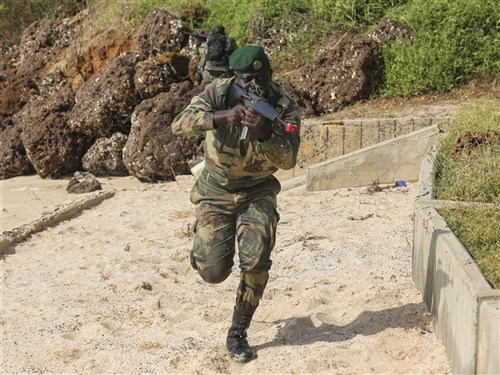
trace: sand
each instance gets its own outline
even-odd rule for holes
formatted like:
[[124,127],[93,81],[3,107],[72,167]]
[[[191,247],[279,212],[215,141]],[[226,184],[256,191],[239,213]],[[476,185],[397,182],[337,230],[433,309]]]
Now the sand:
[[[234,363],[226,352],[224,345],[238,282],[237,263],[230,278],[218,285],[206,285],[189,265],[188,256],[192,239],[191,226],[194,208],[187,197],[195,178],[183,175],[178,181],[159,184],[141,184],[132,177],[102,180],[103,189],[116,192],[112,197],[72,218],[47,228],[8,248],[1,261],[1,374],[35,373],[74,374],[241,374],[449,374],[450,368],[443,347],[434,334],[431,319],[411,278],[412,215],[416,186],[386,188],[374,193],[366,187],[309,193],[301,186],[283,191],[277,198],[281,217],[269,284],[249,330],[249,342],[257,350],[258,358],[247,364]],[[35,175],[2,181],[2,231],[9,231],[82,197],[65,193],[67,181],[42,180]]]

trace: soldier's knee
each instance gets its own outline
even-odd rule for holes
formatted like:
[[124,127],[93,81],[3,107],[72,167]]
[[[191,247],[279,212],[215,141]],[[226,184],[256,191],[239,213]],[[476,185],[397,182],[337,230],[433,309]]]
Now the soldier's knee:
[[214,267],[210,267],[212,268],[207,268],[203,270],[198,270],[199,273],[203,280],[208,283],[213,284],[218,284],[226,280],[229,275],[230,275],[231,271],[231,269],[227,270],[228,269],[217,269]]
[[231,270],[234,263],[230,259],[226,258],[226,259],[220,262],[213,264],[209,265],[201,263],[198,263],[198,271],[203,280],[208,283],[213,284],[217,284],[223,282],[231,274]]

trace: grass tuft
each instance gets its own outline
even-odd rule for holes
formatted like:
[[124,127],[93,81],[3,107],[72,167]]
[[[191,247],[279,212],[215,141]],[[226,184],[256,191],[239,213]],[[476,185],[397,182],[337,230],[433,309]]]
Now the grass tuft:
[[469,251],[487,280],[495,288],[500,288],[500,222],[500,108],[497,100],[486,99],[471,104],[463,108],[450,123],[445,126],[445,136],[439,141],[436,162],[436,198],[442,200],[488,203],[488,205],[476,205],[465,207],[440,209],[439,212],[459,239]]
[[436,160],[436,195],[437,199],[489,203],[498,203],[500,198],[500,108],[496,99],[485,99],[462,108],[451,122],[445,125],[446,136],[438,144],[438,154]]
[[500,289],[500,229],[500,205],[496,204],[486,207],[448,208],[439,210],[439,212],[445,219],[450,228],[463,244],[469,251],[480,269],[493,288]]

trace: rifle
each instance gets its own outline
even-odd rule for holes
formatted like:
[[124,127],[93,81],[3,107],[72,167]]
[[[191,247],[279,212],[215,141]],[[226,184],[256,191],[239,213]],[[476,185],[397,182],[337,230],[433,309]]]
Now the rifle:
[[188,32],[184,31],[185,36],[186,35],[189,35],[194,37],[199,40],[203,42],[207,40],[208,36],[205,32]]
[[[251,108],[265,118],[274,122],[276,120],[285,127],[285,131],[289,133],[297,132],[298,126],[294,124],[286,123],[279,117],[279,113],[263,98],[258,95],[252,90],[247,90],[235,83],[233,83],[229,92],[229,97],[241,101],[242,99],[244,107]],[[249,129],[245,125],[240,136],[240,140],[247,140],[249,137]]]

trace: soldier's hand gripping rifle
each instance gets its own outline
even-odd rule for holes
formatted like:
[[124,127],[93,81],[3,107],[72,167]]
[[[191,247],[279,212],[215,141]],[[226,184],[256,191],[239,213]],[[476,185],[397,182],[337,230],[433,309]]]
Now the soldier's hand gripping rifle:
[[[284,126],[286,132],[291,133],[297,132],[298,126],[294,124],[286,123],[279,117],[279,113],[263,98],[251,90],[246,90],[234,82],[230,88],[229,97],[238,101],[243,101],[243,105],[247,108],[251,108],[265,118],[273,122],[276,120]],[[240,136],[240,140],[248,140],[250,133],[248,127],[244,126]]]

